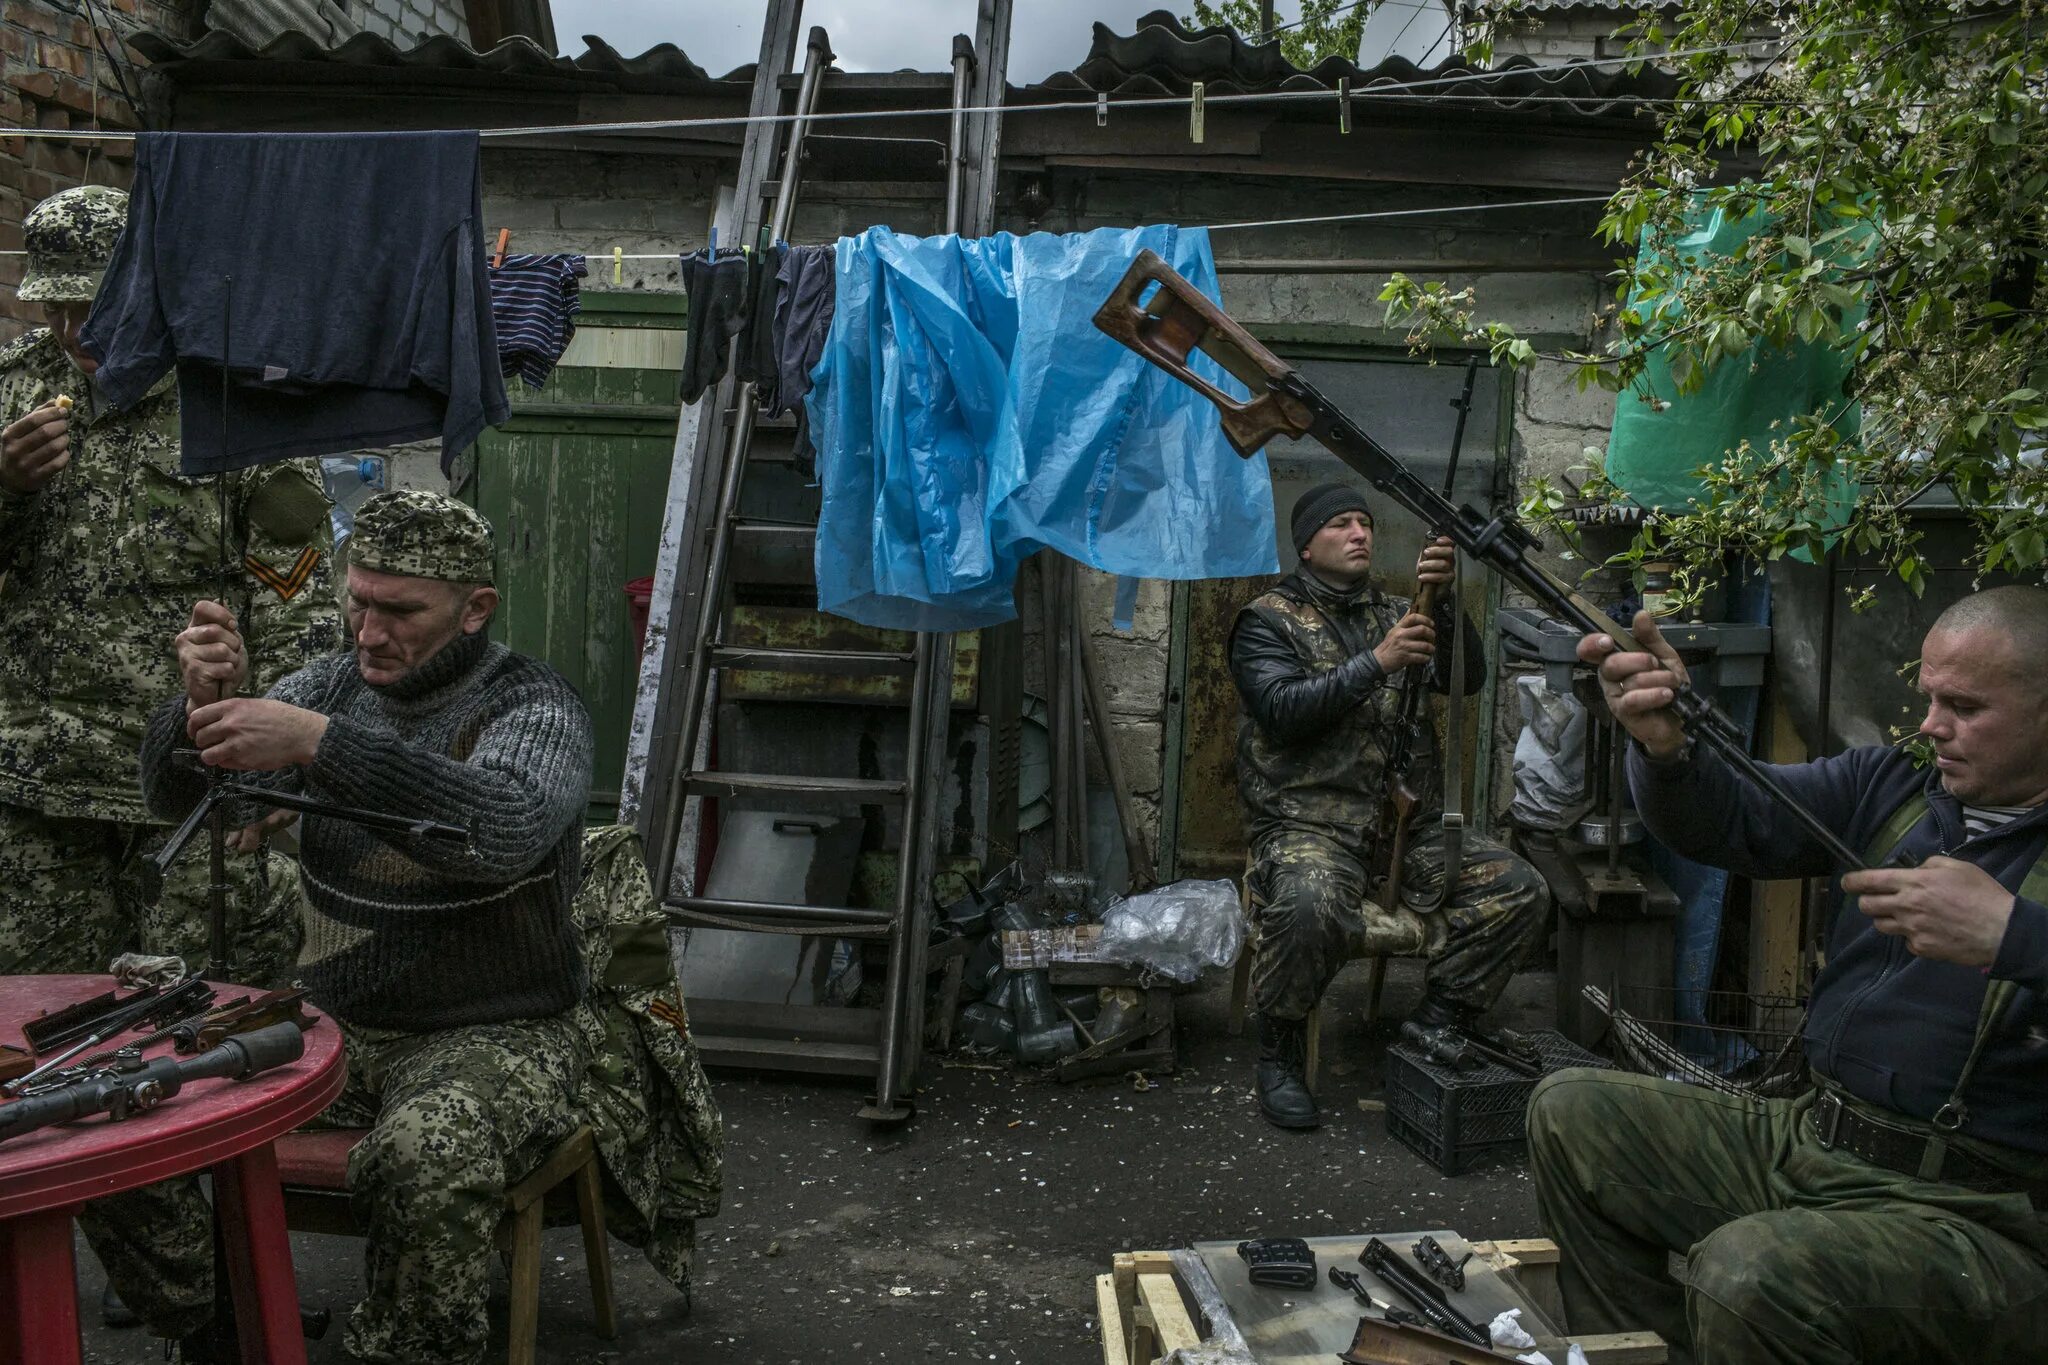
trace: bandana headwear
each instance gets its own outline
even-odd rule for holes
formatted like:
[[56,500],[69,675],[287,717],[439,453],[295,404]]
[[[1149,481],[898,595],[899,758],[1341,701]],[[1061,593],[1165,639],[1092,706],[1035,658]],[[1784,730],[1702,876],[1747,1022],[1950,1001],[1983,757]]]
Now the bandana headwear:
[[414,488],[381,493],[367,500],[357,512],[349,543],[348,562],[369,570],[460,583],[493,584],[493,534],[490,524],[472,507],[444,494]]
[[1313,487],[1299,497],[1293,507],[1290,525],[1292,540],[1297,557],[1305,550],[1310,540],[1336,516],[1353,511],[1364,512],[1370,522],[1372,515],[1370,507],[1362,492],[1345,483],[1329,482]]

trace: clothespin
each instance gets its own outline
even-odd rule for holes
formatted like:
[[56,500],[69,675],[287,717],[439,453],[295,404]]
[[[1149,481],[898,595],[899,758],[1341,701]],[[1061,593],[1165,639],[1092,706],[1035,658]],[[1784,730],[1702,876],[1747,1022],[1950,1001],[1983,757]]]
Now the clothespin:
[[1338,93],[1340,108],[1340,133],[1349,134],[1352,129],[1351,113],[1352,115],[1350,82],[1348,77],[1340,77],[1338,83]]
[[613,277],[615,285],[622,284],[623,260],[623,251],[621,247],[615,246],[612,250]]
[[510,237],[510,230],[501,228],[497,238],[495,253],[492,263],[493,268],[502,269]]
[[1190,107],[1190,141],[1198,144],[1204,142],[1205,122],[1205,82],[1195,80],[1192,84],[1192,97]]
[[1096,117],[1098,127],[1106,127],[1108,121],[1109,99],[1107,93],[1098,93]]
[[718,229],[714,225],[709,232],[707,260],[715,261],[718,253]]

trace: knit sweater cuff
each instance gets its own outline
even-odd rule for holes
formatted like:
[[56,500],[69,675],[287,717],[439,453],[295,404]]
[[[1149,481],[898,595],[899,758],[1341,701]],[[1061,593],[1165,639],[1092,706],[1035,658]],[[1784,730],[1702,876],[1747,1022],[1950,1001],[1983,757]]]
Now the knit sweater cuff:
[[311,762],[304,769],[308,782],[329,799],[341,804],[396,811],[409,815],[421,814],[432,801],[432,779],[412,759],[415,751],[394,733],[344,715],[331,715]]

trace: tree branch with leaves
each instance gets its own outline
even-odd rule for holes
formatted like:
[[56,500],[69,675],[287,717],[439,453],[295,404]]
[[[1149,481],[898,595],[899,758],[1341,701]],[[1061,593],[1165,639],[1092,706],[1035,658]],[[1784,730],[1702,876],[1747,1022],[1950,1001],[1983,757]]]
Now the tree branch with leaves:
[[[1645,12],[1623,31],[1636,57],[1675,51],[1661,62],[1682,81],[1654,140],[1605,207],[1599,232],[1617,248],[1651,244],[1622,265],[1600,348],[1545,354],[1507,325],[1485,319],[1476,293],[1394,275],[1380,296],[1418,349],[1453,341],[1486,345],[1497,364],[1520,368],[1544,359],[1572,364],[1581,389],[1598,384],[1626,402],[1653,402],[1644,370],[1660,351],[1678,395],[1692,394],[1718,366],[1768,367],[1800,346],[1828,346],[1847,362],[1842,391],[1804,412],[1787,412],[1767,443],[1743,443],[1698,473],[1698,491],[1685,507],[1668,507],[1617,560],[1675,559],[1696,579],[1733,554],[1764,561],[1840,543],[1885,565],[1917,593],[1926,569],[1908,506],[1929,487],[1947,487],[1977,526],[1976,568],[2034,575],[2048,570],[2048,473],[2041,458],[2048,407],[2048,0],[1997,5],[1926,0],[1694,0],[1673,20]],[[1761,227],[1725,256],[1688,260],[1669,250],[1704,207]],[[1563,492],[1541,483],[1528,490],[1524,513],[1559,530]],[[1581,495],[1622,497],[1595,460]],[[1491,23],[1511,17],[1513,3],[1493,7]],[[1754,173],[1723,173],[1738,155]]]

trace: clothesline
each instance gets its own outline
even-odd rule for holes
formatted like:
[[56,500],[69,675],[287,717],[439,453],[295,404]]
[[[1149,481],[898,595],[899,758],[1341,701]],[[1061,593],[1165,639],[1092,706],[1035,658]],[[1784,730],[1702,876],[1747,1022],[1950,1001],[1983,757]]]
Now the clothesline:
[[[1594,195],[1371,211],[1205,225],[1207,232],[1220,232],[1282,226],[1294,226],[1320,223],[1439,215],[1560,205],[1581,205],[1607,202],[1608,196]],[[676,260],[682,252],[628,253],[598,249],[572,253],[557,251],[546,254],[580,254],[599,266],[610,261]],[[0,250],[0,256],[27,255],[23,249]]]
[[[576,134],[653,132],[802,122],[809,124],[904,118],[927,118],[954,113],[1011,115],[1094,110],[1102,121],[1114,110],[1190,107],[1199,99],[1205,106],[1330,99],[1342,102],[1388,94],[1511,77],[1535,76],[1596,68],[1645,64],[1650,58],[1637,56],[1584,59],[1573,62],[1480,70],[1400,82],[1376,81],[1357,91],[1344,84],[1334,90],[1248,92],[1198,96],[1194,94],[1114,99],[1104,92],[1087,99],[1025,104],[992,104],[939,108],[763,114],[617,122],[543,125],[473,130],[487,139]],[[127,141],[137,136],[132,132],[8,127],[1,131],[10,136],[97,141]],[[1657,60],[1754,49],[1763,39],[1680,49],[1654,55]],[[1673,103],[1656,97],[1526,96],[1523,101],[1613,104],[1622,102]],[[1441,99],[1488,98],[1484,96],[1436,96]]]

